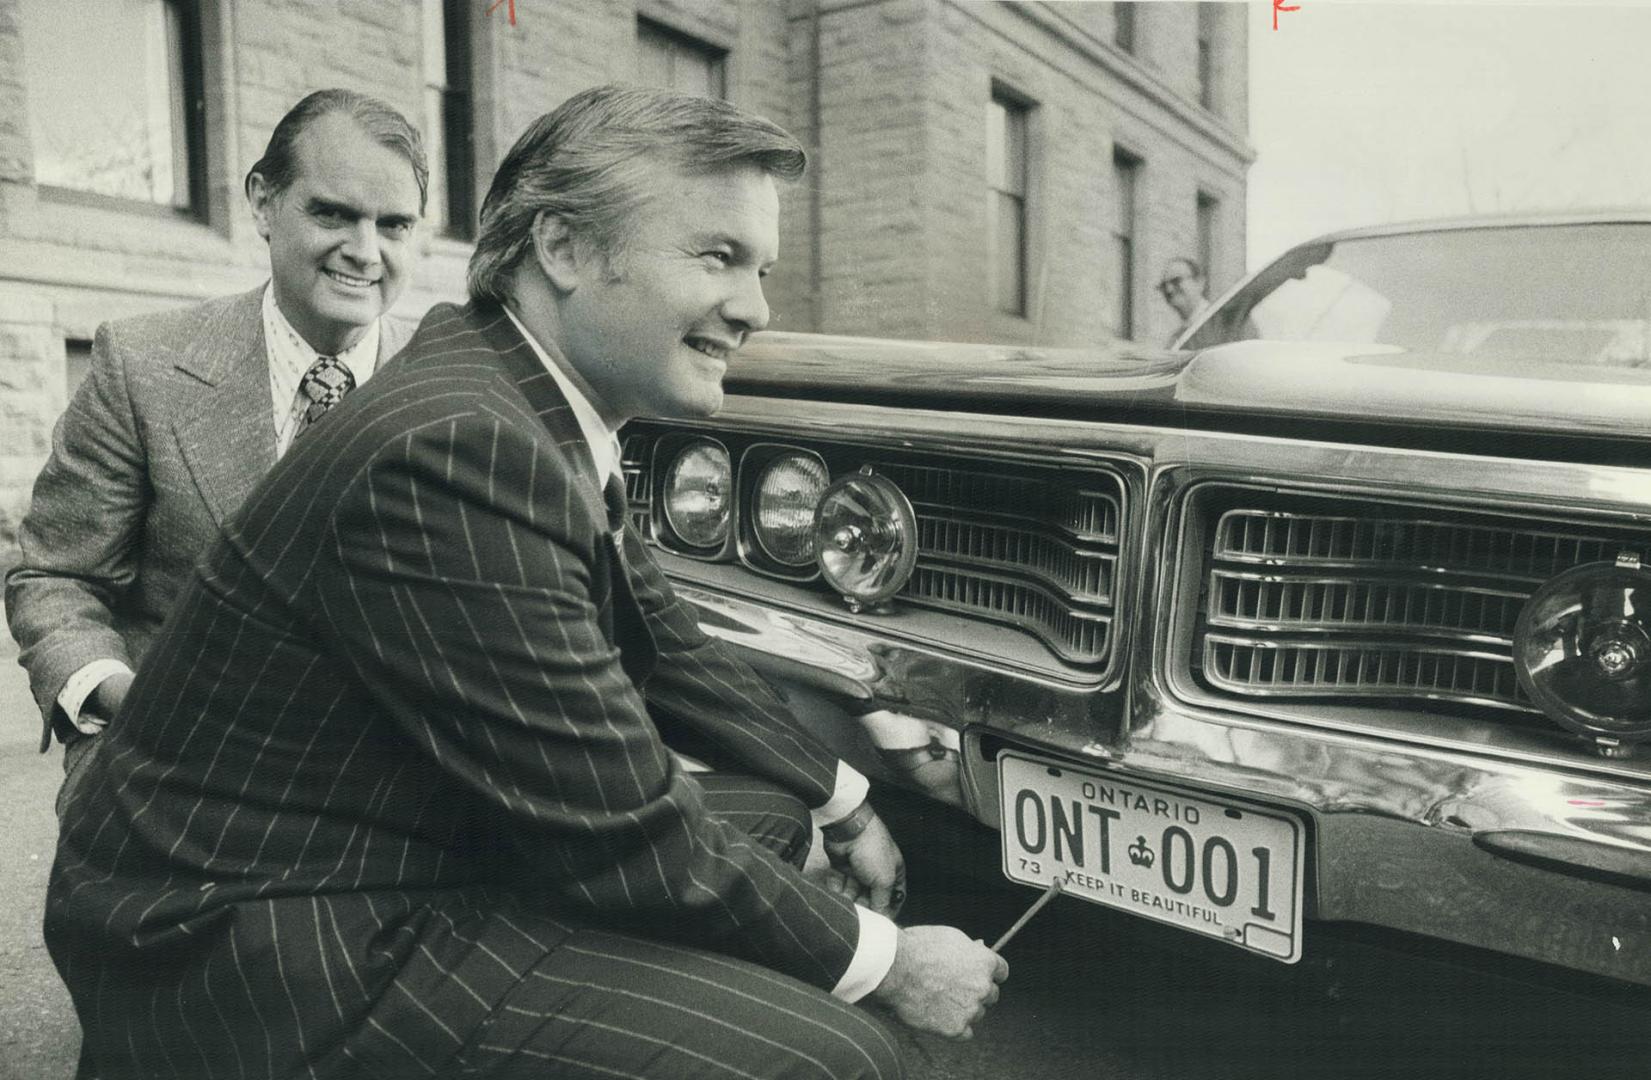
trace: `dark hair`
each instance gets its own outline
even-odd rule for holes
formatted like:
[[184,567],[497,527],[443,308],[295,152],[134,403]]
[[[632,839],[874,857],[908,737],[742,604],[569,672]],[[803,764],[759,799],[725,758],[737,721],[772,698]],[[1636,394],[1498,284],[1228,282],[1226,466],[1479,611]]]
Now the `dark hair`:
[[243,186],[249,196],[252,176],[261,175],[273,195],[281,193],[296,179],[298,168],[296,145],[298,138],[312,123],[329,114],[340,113],[355,121],[374,141],[404,157],[411,167],[419,190],[420,214],[425,210],[429,172],[421,135],[400,112],[382,100],[353,90],[333,88],[313,92],[294,105],[275,126],[263,156],[249,168]]
[[662,90],[606,85],[582,91],[533,123],[504,157],[481,208],[479,232],[466,276],[471,299],[504,301],[511,274],[529,248],[532,225],[541,211],[563,219],[578,242],[588,244],[612,260],[622,254],[634,210],[647,198],[646,176],[663,165],[689,172],[705,172],[751,164],[780,180],[797,180],[806,168],[806,156],[798,140],[773,122],[719,100]]

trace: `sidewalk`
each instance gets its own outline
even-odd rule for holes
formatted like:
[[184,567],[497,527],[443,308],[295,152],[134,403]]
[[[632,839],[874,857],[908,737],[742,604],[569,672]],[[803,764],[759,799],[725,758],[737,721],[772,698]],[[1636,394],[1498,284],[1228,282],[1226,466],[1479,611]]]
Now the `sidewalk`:
[[16,662],[17,646],[0,631],[0,1080],[69,1080],[73,1077],[80,1037],[71,1002],[52,965],[41,937],[44,892],[54,850],[56,823],[53,806],[61,774],[61,750],[55,747],[49,755],[38,755],[39,715],[27,690],[26,675]]

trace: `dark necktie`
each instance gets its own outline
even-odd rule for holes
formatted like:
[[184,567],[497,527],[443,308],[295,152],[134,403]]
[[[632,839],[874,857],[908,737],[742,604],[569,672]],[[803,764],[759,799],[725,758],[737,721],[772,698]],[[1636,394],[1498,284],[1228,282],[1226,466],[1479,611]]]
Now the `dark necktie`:
[[616,474],[609,474],[604,487],[604,498],[610,530],[617,535],[621,532],[628,514],[628,503],[622,479]]
[[355,387],[355,379],[349,368],[333,356],[319,356],[301,379],[300,391],[307,400],[294,433],[294,439],[305,432],[341,400],[343,396]]
[[657,655],[657,645],[638,601],[624,549],[625,542],[624,527],[629,512],[623,480],[617,474],[610,474],[605,482],[603,492],[609,531],[601,540],[608,549],[613,572],[611,601],[604,608],[613,641],[620,651],[620,663],[627,675],[638,688],[643,686],[655,663]]

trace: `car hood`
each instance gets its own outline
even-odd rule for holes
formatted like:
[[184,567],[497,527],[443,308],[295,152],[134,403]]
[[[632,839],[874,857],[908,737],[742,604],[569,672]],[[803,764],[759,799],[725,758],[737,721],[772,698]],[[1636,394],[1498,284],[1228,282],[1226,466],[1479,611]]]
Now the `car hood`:
[[909,342],[797,334],[761,334],[732,362],[726,383],[732,392],[839,400],[896,401],[903,405],[999,412],[1055,410],[1062,415],[1171,411],[1434,428],[1445,427],[1651,440],[1651,367],[1604,367],[1446,353],[1423,354],[1383,346],[1247,341],[1190,353]]

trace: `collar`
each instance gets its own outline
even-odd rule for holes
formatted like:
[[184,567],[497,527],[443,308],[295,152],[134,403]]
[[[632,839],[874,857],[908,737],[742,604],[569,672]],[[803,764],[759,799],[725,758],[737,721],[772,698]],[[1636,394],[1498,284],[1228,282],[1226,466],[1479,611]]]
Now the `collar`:
[[[295,400],[302,378],[320,354],[308,344],[281,311],[275,299],[272,282],[265,286],[262,309],[269,374],[273,423],[277,436],[278,454],[291,442],[291,422]],[[380,320],[374,320],[357,343],[336,355],[354,376],[358,387],[369,379],[376,370],[381,334]]]
[[623,480],[621,466],[622,454],[616,431],[608,428],[590,399],[590,394],[583,389],[565,358],[555,346],[541,343],[506,304],[504,310],[566,398],[589,449],[599,477],[618,476]]

